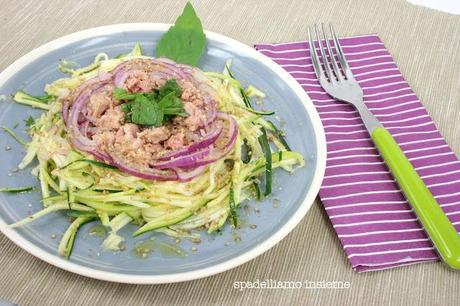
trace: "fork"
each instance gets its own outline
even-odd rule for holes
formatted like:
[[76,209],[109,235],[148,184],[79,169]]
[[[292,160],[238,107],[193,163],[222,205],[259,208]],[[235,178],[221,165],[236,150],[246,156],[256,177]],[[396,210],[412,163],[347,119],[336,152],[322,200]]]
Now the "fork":
[[[319,57],[309,27],[308,35],[311,57],[316,76],[324,90],[331,96],[341,101],[350,103],[357,109],[367,130],[384,161],[409,202],[440,256],[447,265],[454,269],[460,269],[460,237],[452,224],[392,136],[369,110],[364,102],[362,89],[355,79],[344,55],[343,50],[336,35],[332,24],[329,25],[335,53],[326,33],[324,25],[322,23],[322,39],[315,24],[314,29],[320,53]],[[322,44],[325,40],[326,50]]]

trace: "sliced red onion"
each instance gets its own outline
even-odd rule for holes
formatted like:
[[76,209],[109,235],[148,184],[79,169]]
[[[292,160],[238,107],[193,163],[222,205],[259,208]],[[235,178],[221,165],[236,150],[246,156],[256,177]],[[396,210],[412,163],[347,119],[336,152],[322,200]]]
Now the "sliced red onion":
[[150,79],[154,81],[161,82],[159,81],[164,81],[164,82],[168,79],[168,75],[166,73],[157,71],[154,71],[149,74]]
[[123,70],[121,71],[115,75],[114,74],[113,83],[116,87],[122,88],[129,76],[132,75],[134,71],[132,70],[126,70],[128,71]]
[[113,75],[111,74],[113,73],[103,72],[105,71],[100,71],[98,75],[99,81],[107,81],[111,79]]
[[[77,123],[80,125],[89,120],[86,119],[86,115],[83,112],[79,114],[78,118]],[[85,111],[84,109],[83,111]]]
[[72,94],[75,98],[76,99],[83,91],[88,90],[92,91],[97,90],[103,87],[109,83],[110,79],[105,80],[101,80],[97,77],[94,77],[94,78],[87,80],[81,84],[80,85]]
[[106,84],[104,81],[103,83],[95,84],[94,88],[92,89],[86,87],[85,90],[81,91],[75,100],[69,111],[67,123],[67,127],[69,131],[71,141],[74,145],[76,147],[82,151],[97,155],[97,157],[104,159],[108,159],[108,155],[104,153],[94,154],[96,150],[96,143],[91,139],[81,133],[79,126],[79,122],[81,115],[84,111],[89,100],[91,94],[105,86]]
[[70,110],[68,123],[68,127],[70,131],[71,136],[71,140],[78,149],[85,151],[91,151],[95,149],[95,142],[88,138],[83,135],[80,131],[78,122],[81,113],[88,100],[90,95],[89,95],[88,91],[83,91],[77,98],[72,106]]
[[131,166],[127,163],[121,159],[114,155],[111,155],[112,160],[110,164],[127,173],[140,178],[152,180],[158,180],[162,181],[169,180],[177,180],[178,177],[175,171],[171,170],[164,170],[148,168],[142,169],[138,169]]
[[93,126],[89,126],[91,127],[88,127],[88,137],[91,137],[97,133],[97,128]]
[[130,62],[132,61],[126,61],[122,62],[118,65],[112,70],[109,73],[113,76],[122,71],[123,70],[127,70],[126,67],[127,66],[132,63]]
[[[208,85],[206,76],[198,69],[184,65],[178,64],[168,59],[161,58],[139,61],[130,66],[130,61],[124,62],[116,67],[111,73],[103,73],[96,77],[85,82],[72,94],[75,98],[73,105],[65,100],[62,112],[64,121],[68,129],[71,141],[77,149],[92,154],[98,159],[106,162],[118,168],[122,171],[141,178],[155,180],[177,180],[184,182],[191,180],[205,171],[207,165],[223,157],[230,152],[234,145],[238,132],[236,122],[231,116],[217,111],[216,104],[214,99],[215,93],[214,89]],[[156,70],[150,73],[150,79],[160,81],[175,78],[179,81],[190,81],[195,84],[196,88],[202,92],[206,116],[203,126],[196,132],[197,140],[187,147],[167,153],[157,160],[152,161],[152,167],[138,168],[112,153],[105,152],[97,149],[97,143],[91,138],[98,130],[91,124],[97,120],[87,114],[87,104],[91,95],[111,82],[114,86],[122,87],[128,78],[133,72],[137,63],[142,68],[143,61],[150,62]],[[225,122],[225,129],[222,127]]]
[[186,182],[190,181],[196,177],[200,175],[205,171],[207,166],[202,166],[191,170],[187,170],[178,168],[172,169],[175,171],[180,182]]
[[96,118],[93,116],[87,115],[89,114],[84,114],[85,121],[90,121],[88,122],[94,123],[96,122]]
[[94,150],[86,152],[89,153],[96,157],[96,159],[100,160],[101,161],[105,162],[114,166],[111,156],[104,152],[102,152],[97,150]]
[[202,139],[198,142],[193,143],[190,145],[186,147],[169,153],[162,156],[159,160],[162,161],[170,159],[176,157],[191,153],[209,146],[215,142],[221,133],[222,131],[222,125],[217,125],[217,127],[207,134],[204,135]]
[[[224,113],[218,112],[218,118],[228,121],[229,124],[227,132],[225,136],[223,136],[229,139],[219,148],[215,147],[211,154],[207,158],[196,161],[193,166],[185,166],[181,168],[189,169],[209,164],[216,161],[220,159],[230,152],[233,147],[235,143],[238,132],[237,124],[235,120],[230,116]],[[218,139],[215,144],[220,140]],[[222,135],[218,138],[222,137]]]
[[[192,80],[191,75],[187,73],[180,68],[175,62],[165,58],[159,58],[155,59],[150,60],[156,64],[161,65],[164,69],[168,69],[171,73],[179,78],[179,79],[184,80],[190,81]],[[166,72],[168,71],[163,71]]]
[[80,130],[83,136],[88,137],[88,132],[89,124],[90,122],[88,121],[86,121],[82,123],[79,127]]
[[192,167],[194,168],[196,163],[205,158],[211,153],[211,147],[207,147],[195,152],[186,155],[182,155],[172,159],[158,162],[153,164],[152,166],[159,169],[176,168],[183,168]]
[[161,57],[159,58],[154,59],[154,61],[157,61],[172,65],[177,66],[179,66],[176,62],[168,58]]
[[210,110],[209,109],[206,116],[207,120],[204,125],[205,127],[210,125],[214,122],[217,117],[217,108],[212,103]]

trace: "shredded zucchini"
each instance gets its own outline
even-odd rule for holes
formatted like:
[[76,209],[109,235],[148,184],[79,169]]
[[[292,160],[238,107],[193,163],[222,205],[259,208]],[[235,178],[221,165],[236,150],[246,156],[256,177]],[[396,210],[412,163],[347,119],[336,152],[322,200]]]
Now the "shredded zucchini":
[[34,190],[34,187],[32,186],[27,186],[25,187],[17,187],[11,188],[5,187],[7,188],[0,188],[0,192],[13,193],[17,193],[28,192]]
[[147,232],[155,231],[176,238],[200,239],[197,230],[205,227],[210,234],[221,228],[228,219],[235,228],[239,225],[237,210],[241,202],[251,197],[261,198],[259,177],[265,176],[265,197],[271,193],[272,169],[279,168],[290,170],[305,163],[303,157],[290,149],[278,128],[263,117],[274,113],[254,109],[250,101],[251,97],[264,98],[264,93],[252,86],[245,88],[234,77],[230,69],[231,61],[226,61],[224,73],[206,72],[210,84],[217,92],[218,109],[229,114],[237,120],[239,131],[235,146],[224,158],[208,166],[203,174],[186,183],[171,181],[162,182],[145,180],[129,175],[109,165],[95,160],[91,155],[75,150],[68,141],[61,113],[61,99],[85,81],[104,71],[109,71],[125,60],[144,56],[138,43],[131,52],[112,58],[100,53],[91,65],[77,69],[63,61],[60,67],[70,77],[60,79],[46,86],[47,100],[30,96],[23,92],[16,93],[15,100],[20,103],[46,110],[29,130],[31,141],[24,144],[27,152],[18,168],[23,169],[37,160],[39,165],[32,170],[40,180],[44,209],[10,226],[21,226],[49,213],[60,210],[67,211],[70,217],[75,218],[61,240],[58,251],[62,256],[69,257],[79,228],[85,223],[98,220],[108,229],[109,234],[102,244],[103,250],[118,250],[124,239],[116,233],[131,222],[139,226],[133,235],[137,236]]

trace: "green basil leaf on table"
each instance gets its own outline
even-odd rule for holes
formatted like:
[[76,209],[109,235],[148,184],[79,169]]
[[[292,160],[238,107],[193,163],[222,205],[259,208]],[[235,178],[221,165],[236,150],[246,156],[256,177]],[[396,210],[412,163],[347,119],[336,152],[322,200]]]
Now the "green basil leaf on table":
[[156,57],[167,57],[177,62],[194,66],[198,65],[200,59],[204,52],[206,45],[206,39],[201,22],[189,1],[185,7],[182,14],[177,19],[175,23],[161,38],[156,48]]

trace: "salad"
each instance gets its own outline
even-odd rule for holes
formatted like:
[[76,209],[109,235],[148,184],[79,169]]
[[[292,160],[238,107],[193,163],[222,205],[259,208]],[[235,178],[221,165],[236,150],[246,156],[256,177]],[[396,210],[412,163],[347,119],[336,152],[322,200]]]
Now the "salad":
[[[98,221],[110,231],[101,247],[106,250],[119,250],[124,238],[116,233],[130,222],[139,225],[133,236],[155,231],[176,238],[198,240],[202,231],[213,233],[228,223],[234,227],[239,227],[238,208],[243,201],[252,198],[259,200],[271,196],[273,169],[280,168],[290,172],[305,164],[302,155],[290,149],[282,133],[269,118],[276,113],[255,109],[265,96],[262,91],[250,85],[245,88],[231,73],[231,59],[224,63],[222,72],[204,72],[197,67],[206,47],[206,38],[202,26],[191,5],[187,3],[183,13],[157,43],[155,58],[144,55],[140,45],[136,44],[131,52],[111,58],[105,53],[98,54],[91,65],[79,68],[73,63],[62,61],[58,68],[69,76],[45,85],[43,96],[33,96],[19,90],[13,97],[16,102],[45,110],[40,117],[29,121],[30,142],[22,142],[27,152],[18,169],[37,163],[31,173],[39,179],[44,208],[38,212],[9,226],[19,227],[52,212],[65,210],[72,221],[59,244],[59,254],[68,258],[71,254],[78,230],[85,223]],[[9,192],[29,191],[32,187],[0,189]],[[6,129],[14,138],[14,131]]]

